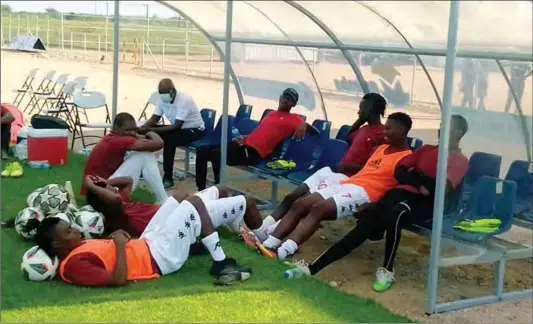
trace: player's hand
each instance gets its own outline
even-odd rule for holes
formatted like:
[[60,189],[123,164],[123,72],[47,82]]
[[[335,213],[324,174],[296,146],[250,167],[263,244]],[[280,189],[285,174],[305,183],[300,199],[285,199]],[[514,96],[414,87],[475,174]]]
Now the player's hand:
[[150,128],[143,126],[142,126],[137,129],[137,133],[141,135],[145,135],[146,133],[150,131]]
[[293,136],[297,141],[304,139],[307,127],[307,124],[304,122],[302,125],[297,128]]
[[129,234],[125,231],[120,229],[116,231],[112,233],[111,233],[109,237],[113,240],[115,244],[126,244],[129,240],[131,238]]
[[105,187],[107,184],[107,180],[103,178],[98,176],[94,176],[93,182],[95,185]]
[[422,186],[419,189],[420,193],[425,196],[430,196],[431,193],[429,191],[426,187]]
[[232,141],[235,143],[239,146],[243,146],[244,144],[244,139],[241,137],[237,137],[239,138],[236,138]]

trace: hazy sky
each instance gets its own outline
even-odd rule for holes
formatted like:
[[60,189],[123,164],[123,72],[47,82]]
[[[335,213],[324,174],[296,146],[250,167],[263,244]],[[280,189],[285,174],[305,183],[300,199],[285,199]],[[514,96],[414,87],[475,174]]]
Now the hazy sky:
[[[13,11],[44,12],[46,8],[54,8],[60,12],[66,13],[71,12],[89,14],[105,14],[106,10],[106,3],[108,3],[109,10],[109,14],[113,14],[114,10],[114,1],[2,1],[2,3],[10,6]],[[159,17],[166,18],[174,16],[177,16],[177,14],[165,7],[153,1],[120,1],[120,9],[121,15],[139,15],[144,16],[146,13],[146,6],[147,4],[150,17],[155,14]]]

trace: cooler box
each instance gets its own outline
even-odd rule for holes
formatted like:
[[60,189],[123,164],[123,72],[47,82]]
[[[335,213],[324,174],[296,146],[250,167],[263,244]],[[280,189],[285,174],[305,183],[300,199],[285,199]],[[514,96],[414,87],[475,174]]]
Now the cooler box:
[[28,161],[47,161],[51,165],[62,165],[68,163],[68,130],[64,129],[35,129],[31,128],[28,132],[27,142],[28,154]]

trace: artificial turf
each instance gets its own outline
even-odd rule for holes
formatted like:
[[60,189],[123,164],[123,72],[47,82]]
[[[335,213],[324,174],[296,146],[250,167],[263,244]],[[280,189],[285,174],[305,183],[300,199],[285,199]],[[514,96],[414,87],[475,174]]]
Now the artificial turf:
[[[2,322],[368,322],[410,322],[407,318],[396,315],[374,301],[343,293],[314,278],[304,278],[293,280],[283,280],[283,271],[287,267],[279,262],[265,259],[238,241],[234,234],[222,232],[223,246],[227,254],[237,259],[239,263],[253,266],[253,275],[248,281],[229,287],[215,287],[208,272],[211,262],[209,256],[191,256],[185,266],[176,273],[156,280],[132,283],[125,287],[117,288],[82,288],[69,285],[56,280],[49,282],[32,282],[24,280],[21,274],[20,265],[22,254],[33,244],[24,240],[12,229],[1,229],[2,264],[1,315]],[[69,164],[45,170],[36,170],[25,166],[23,178],[1,178],[1,219],[5,220],[15,216],[26,204],[26,197],[35,189],[51,183],[63,184],[68,180],[72,181],[75,192],[79,192],[85,157],[75,154],[69,154]],[[153,202],[151,193],[138,189],[131,198],[138,201]],[[85,205],[84,198],[77,197],[78,205]]]

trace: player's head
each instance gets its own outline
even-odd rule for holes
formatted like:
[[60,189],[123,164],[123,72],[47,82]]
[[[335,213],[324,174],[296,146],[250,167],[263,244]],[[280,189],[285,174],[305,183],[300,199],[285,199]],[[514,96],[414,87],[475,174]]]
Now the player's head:
[[[458,147],[459,143],[463,136],[467,133],[468,129],[468,124],[466,120],[463,116],[459,115],[452,115],[450,121],[450,130],[449,141],[450,147]],[[439,140],[440,138],[440,128],[438,132]]]
[[281,111],[290,111],[297,103],[299,99],[299,95],[297,91],[292,88],[288,88],[284,90],[280,96],[278,110]]
[[120,113],[116,115],[116,116],[113,122],[112,129],[113,132],[118,134],[125,135],[130,135],[134,136],[136,133],[138,127],[137,126],[135,119],[131,114],[127,113]]
[[[87,203],[96,211],[102,213],[106,217],[117,217],[120,215],[115,215],[119,212],[115,206],[110,206],[96,194],[90,189],[87,192],[86,197]],[[95,183],[98,187],[103,188],[112,192],[115,193],[118,191],[114,187],[106,183],[106,184],[99,183]]]
[[412,126],[412,121],[409,115],[405,113],[400,112],[396,112],[388,116],[387,120],[384,127],[384,131],[385,139],[388,144],[392,146],[402,146],[405,144],[407,135],[410,130]]
[[43,220],[38,227],[35,239],[37,245],[51,257],[58,255],[67,255],[71,251],[81,245],[83,240],[80,232],[74,228],[67,222],[56,217],[48,217]]
[[160,94],[160,98],[163,102],[168,103],[173,103],[175,99],[177,92],[175,87],[171,79],[167,78],[161,79],[158,85],[158,93]]
[[379,120],[384,115],[386,108],[387,103],[384,97],[377,93],[366,93],[363,97],[359,105],[359,110],[358,114],[360,119],[366,122],[370,120],[375,119]]

